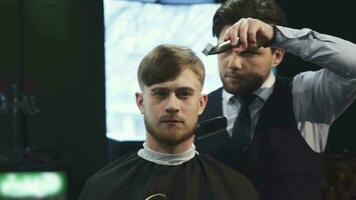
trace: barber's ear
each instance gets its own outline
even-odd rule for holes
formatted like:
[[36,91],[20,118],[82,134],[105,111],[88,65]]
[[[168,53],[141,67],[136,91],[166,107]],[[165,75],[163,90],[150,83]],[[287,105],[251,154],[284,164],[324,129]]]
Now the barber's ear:
[[138,92],[136,92],[135,95],[136,99],[136,103],[142,115],[143,113],[144,115],[144,110],[143,97],[142,93]]
[[274,66],[274,67],[279,65],[282,61],[284,57],[285,51],[283,48],[276,48],[273,53],[274,58],[273,56],[272,66]]
[[202,94],[199,101],[199,115],[201,115],[205,109],[208,99],[208,96],[206,94]]

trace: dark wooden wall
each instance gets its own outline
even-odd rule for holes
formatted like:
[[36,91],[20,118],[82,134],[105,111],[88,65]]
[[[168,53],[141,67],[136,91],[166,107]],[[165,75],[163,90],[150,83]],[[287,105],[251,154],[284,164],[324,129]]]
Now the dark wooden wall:
[[[38,148],[59,153],[70,170],[71,176],[71,199],[76,199],[86,177],[106,165],[105,114],[104,53],[103,1],[65,0],[24,0],[24,66],[26,76],[25,87],[27,92],[36,94],[38,107],[42,110],[39,114],[27,117],[28,143]],[[0,78],[4,83],[7,96],[12,97],[11,85],[15,80],[16,69],[20,64],[20,50],[19,33],[20,29],[19,0],[0,0]],[[14,146],[13,138],[12,119],[10,114],[2,114],[0,118],[0,154],[3,161]]]

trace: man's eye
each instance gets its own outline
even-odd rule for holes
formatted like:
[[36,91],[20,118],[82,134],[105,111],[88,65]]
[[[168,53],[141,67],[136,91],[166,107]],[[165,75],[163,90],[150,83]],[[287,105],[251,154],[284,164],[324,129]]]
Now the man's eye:
[[152,93],[154,94],[153,95],[157,97],[165,97],[167,93],[163,91],[156,91]]
[[192,95],[191,92],[185,91],[180,91],[182,92],[178,92],[177,95],[177,96],[181,98],[185,98],[191,96]]

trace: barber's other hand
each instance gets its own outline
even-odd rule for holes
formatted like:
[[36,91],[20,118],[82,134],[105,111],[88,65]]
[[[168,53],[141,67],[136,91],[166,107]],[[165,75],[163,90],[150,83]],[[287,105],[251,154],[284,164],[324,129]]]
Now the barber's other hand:
[[223,36],[222,40],[231,40],[232,46],[236,46],[236,48],[249,49],[255,49],[268,46],[273,40],[274,31],[272,26],[257,19],[249,18],[242,18],[226,30]]

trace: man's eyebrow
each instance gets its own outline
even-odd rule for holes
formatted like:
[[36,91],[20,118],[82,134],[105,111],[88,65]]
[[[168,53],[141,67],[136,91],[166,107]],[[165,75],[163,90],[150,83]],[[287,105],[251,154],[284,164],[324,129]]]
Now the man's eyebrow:
[[[196,90],[195,88],[187,86],[184,86],[180,87],[174,88],[175,91],[192,91],[192,92]],[[151,91],[167,91],[171,90],[171,88],[158,86],[156,87],[154,87],[149,90]]]
[[170,90],[166,87],[156,86],[158,87],[154,87],[150,89],[151,91],[164,90]]
[[247,49],[241,52],[253,52],[258,53],[259,51],[259,49]]
[[195,91],[195,89],[191,87],[180,87],[175,90],[177,90],[181,91],[182,90],[191,91]]

